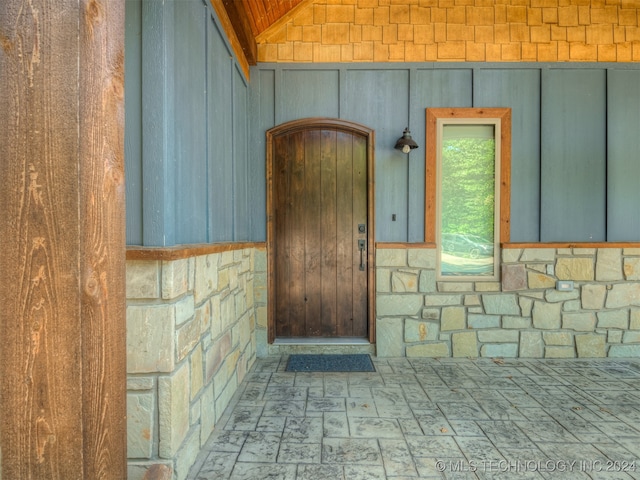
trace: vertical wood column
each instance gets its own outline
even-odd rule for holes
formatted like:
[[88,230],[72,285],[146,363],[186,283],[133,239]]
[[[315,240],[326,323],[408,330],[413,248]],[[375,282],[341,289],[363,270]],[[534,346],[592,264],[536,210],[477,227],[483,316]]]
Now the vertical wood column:
[[124,149],[124,0],[3,0],[0,20],[0,108],[3,123],[0,138],[0,479],[126,479],[126,427]]

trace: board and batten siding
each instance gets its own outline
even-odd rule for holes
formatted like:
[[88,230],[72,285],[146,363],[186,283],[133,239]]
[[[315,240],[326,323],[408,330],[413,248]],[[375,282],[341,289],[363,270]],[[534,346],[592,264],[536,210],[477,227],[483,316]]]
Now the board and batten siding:
[[[293,119],[318,116],[332,116],[364,124],[376,131],[376,240],[386,242],[423,242],[424,220],[425,109],[431,107],[511,107],[512,113],[511,242],[569,242],[640,241],[640,191],[637,187],[640,171],[638,126],[640,122],[640,64],[490,64],[486,63],[392,64],[258,64],[252,71],[252,126],[255,139],[271,127]],[[420,147],[407,156],[392,148],[407,125]],[[254,175],[263,176],[265,153],[262,146],[250,152]],[[255,230],[255,240],[261,240],[260,231]]]
[[158,246],[251,240],[251,217],[256,210],[249,180],[249,128],[248,117],[249,95],[248,82],[241,70],[211,5],[200,0],[176,1],[131,0],[126,2],[126,115],[127,243],[131,245]]

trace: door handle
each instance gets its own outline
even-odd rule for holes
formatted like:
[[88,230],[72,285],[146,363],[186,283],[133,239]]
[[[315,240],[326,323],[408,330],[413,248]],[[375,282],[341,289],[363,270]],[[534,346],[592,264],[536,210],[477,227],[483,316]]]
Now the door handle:
[[358,240],[358,246],[360,253],[360,264],[359,269],[362,271],[366,270],[365,269],[364,258],[364,254],[366,246],[366,241],[364,240]]

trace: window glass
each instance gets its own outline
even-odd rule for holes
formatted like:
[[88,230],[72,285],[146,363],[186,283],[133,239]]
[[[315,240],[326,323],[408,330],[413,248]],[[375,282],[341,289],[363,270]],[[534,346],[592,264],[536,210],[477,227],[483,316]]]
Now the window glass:
[[494,124],[442,124],[440,148],[440,193],[439,226],[440,237],[439,246],[440,275],[444,277],[466,276],[492,277],[496,275],[495,247],[496,209],[496,151],[495,132],[496,128]]

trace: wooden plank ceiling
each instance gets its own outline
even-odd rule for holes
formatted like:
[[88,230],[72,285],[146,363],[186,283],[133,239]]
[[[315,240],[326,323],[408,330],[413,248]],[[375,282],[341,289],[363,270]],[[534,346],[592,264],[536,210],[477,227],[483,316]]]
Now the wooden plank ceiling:
[[302,3],[308,3],[309,0],[223,0],[223,4],[247,59],[250,65],[255,65],[257,61],[257,54],[256,37],[283,18],[287,18],[291,11]]

